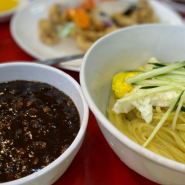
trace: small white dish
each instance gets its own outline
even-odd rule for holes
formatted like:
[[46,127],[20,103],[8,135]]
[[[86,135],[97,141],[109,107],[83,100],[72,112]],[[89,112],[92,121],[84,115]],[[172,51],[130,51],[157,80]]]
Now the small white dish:
[[9,21],[12,16],[17,10],[20,6],[22,1],[21,0],[17,0],[18,4],[14,7],[8,10],[0,12],[0,23],[3,22]]
[[34,81],[46,83],[57,88],[62,91],[72,99],[78,110],[80,117],[80,129],[76,137],[72,143],[69,147],[64,153],[51,163],[42,169],[37,172],[33,173],[32,174],[19,179],[3,183],[0,183],[2,185],[50,185],[54,183],[67,169],[76,155],[81,146],[82,142],[83,142],[88,122],[89,110],[86,102],[82,93],[80,85],[69,75],[62,71],[53,67],[44,65],[27,62],[13,62],[2,64],[0,66],[0,83],[10,81],[19,80]]
[[23,8],[29,5],[32,0],[17,0],[18,2],[17,6],[15,6],[15,7],[11,9],[6,11],[0,12],[0,23],[3,22],[9,21],[13,15]]
[[[11,32],[13,37],[20,47],[29,54],[39,60],[43,60],[51,58],[62,57],[62,56],[78,54],[83,53],[78,47],[74,39],[70,38],[67,38],[61,42],[54,46],[48,46],[41,42],[38,36],[38,21],[42,18],[47,18],[48,14],[47,9],[53,4],[57,2],[63,2],[70,6],[75,6],[78,1],[74,0],[45,0],[37,0],[32,3],[26,7],[22,9],[15,15],[11,21]],[[161,23],[163,24],[180,25],[184,25],[183,19],[174,11],[168,7],[167,7],[162,3],[155,0],[149,0],[149,2],[153,8]],[[60,65],[60,67],[66,69],[79,72],[81,64],[81,60],[77,60],[75,61],[71,61]]]

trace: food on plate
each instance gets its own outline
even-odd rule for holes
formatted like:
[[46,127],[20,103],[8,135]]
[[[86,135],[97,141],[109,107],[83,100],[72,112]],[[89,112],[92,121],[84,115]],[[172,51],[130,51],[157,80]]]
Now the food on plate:
[[48,165],[61,155],[71,144],[75,138],[80,128],[80,119],[78,111],[72,100],[65,94],[49,84],[37,82],[25,81],[10,81],[12,82],[0,83],[0,134],[0,183],[18,179],[38,171]]
[[185,0],[171,0],[178,3],[182,3],[185,4]]
[[107,116],[111,123],[119,129],[124,134],[137,143],[158,154],[178,162],[185,163],[185,61],[173,63],[163,63],[154,58],[150,58],[146,65],[137,69],[118,73],[113,77],[109,103],[107,110]]
[[54,45],[65,37],[70,37],[75,39],[78,45],[84,52],[88,50],[91,45],[97,40],[103,36],[111,32],[123,27],[128,26],[146,23],[154,23],[159,22],[152,8],[146,0],[140,0],[134,4],[130,4],[127,10],[114,12],[112,15],[102,10],[96,5],[95,0],[86,0],[77,7],[73,8],[67,7],[64,5],[58,3],[51,6],[49,10],[47,19],[41,19],[38,24],[39,32],[39,36],[42,42],[49,45]]
[[19,1],[17,0],[0,0],[0,13],[3,12],[8,11],[16,7],[19,3]]

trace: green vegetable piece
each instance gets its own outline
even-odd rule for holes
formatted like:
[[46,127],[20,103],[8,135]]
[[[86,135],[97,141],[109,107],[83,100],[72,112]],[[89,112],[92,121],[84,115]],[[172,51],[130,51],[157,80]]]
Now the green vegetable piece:
[[151,71],[144,73],[139,74],[133,77],[125,79],[127,80],[125,81],[129,84],[137,82],[153,77],[160,75],[165,74],[176,69],[178,69],[184,66],[185,66],[185,61],[177,63],[173,63],[175,64],[165,66],[161,68],[155,69],[154,69]]
[[128,70],[125,72],[147,72],[153,70],[151,69],[138,69],[134,70]]
[[170,81],[162,80],[154,79],[150,79],[152,80],[146,80],[138,82],[132,83],[132,85],[148,85],[155,86],[153,85],[158,86],[163,85],[167,85],[171,82]]
[[144,85],[148,86],[146,85],[151,86],[158,86],[163,85],[167,85],[171,82],[165,80],[163,81],[164,80],[153,79],[151,80],[146,80],[138,82],[132,83],[132,85]]
[[184,101],[185,95],[184,91],[182,91],[182,92],[179,99],[179,105],[177,101],[177,103],[176,106],[178,104],[176,112],[175,113],[174,118],[172,124],[172,129],[175,130],[176,126],[177,119],[182,106]]
[[167,65],[163,63],[162,63],[147,63],[153,65],[157,67],[163,67]]
[[170,72],[167,74],[172,75],[170,74],[175,75],[185,75],[185,71],[174,71],[176,70]]
[[183,105],[181,108],[181,111],[185,112],[185,107]]
[[59,38],[63,38],[69,35],[74,27],[76,25],[72,22],[68,22],[70,23],[67,23],[59,30],[57,35],[58,35]]
[[155,128],[152,133],[147,140],[143,145],[143,147],[146,147],[151,141],[159,130],[168,117],[173,111],[178,103],[182,95],[183,91],[184,92],[183,90],[174,102],[173,102],[167,111],[159,122]]
[[159,87],[157,86],[144,86],[139,89],[147,89]]

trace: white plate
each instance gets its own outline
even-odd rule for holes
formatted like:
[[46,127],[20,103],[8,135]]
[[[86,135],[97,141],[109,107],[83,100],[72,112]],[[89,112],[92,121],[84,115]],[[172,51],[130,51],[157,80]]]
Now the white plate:
[[[47,18],[47,11],[50,6],[56,2],[59,2],[59,0],[37,0],[26,7],[21,9],[18,13],[14,15],[11,21],[11,32],[13,37],[20,47],[24,50],[29,54],[37,59],[42,60],[64,56],[69,55],[83,53],[78,47],[75,41],[71,38],[67,38],[61,42],[54,46],[48,46],[42,43],[39,38],[38,35],[37,25],[39,20],[42,18]],[[159,19],[161,23],[165,24],[178,25],[184,25],[183,19],[175,12],[170,8],[161,3],[154,0],[149,0],[150,3]],[[72,61],[66,63],[60,64],[60,67],[70,70],[80,72],[81,60],[76,60]],[[71,5],[74,5],[79,1],[75,0],[62,0]]]

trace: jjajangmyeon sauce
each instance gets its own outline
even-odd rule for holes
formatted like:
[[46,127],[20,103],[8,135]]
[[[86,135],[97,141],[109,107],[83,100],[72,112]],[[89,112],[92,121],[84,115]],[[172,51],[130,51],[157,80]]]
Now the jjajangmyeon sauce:
[[57,158],[68,148],[75,138],[80,128],[80,119],[78,111],[72,100],[65,94],[54,87],[45,83],[26,81],[11,81],[13,82],[1,83],[0,86],[0,183],[9,181],[23,177],[33,173],[43,168],[52,162]]

